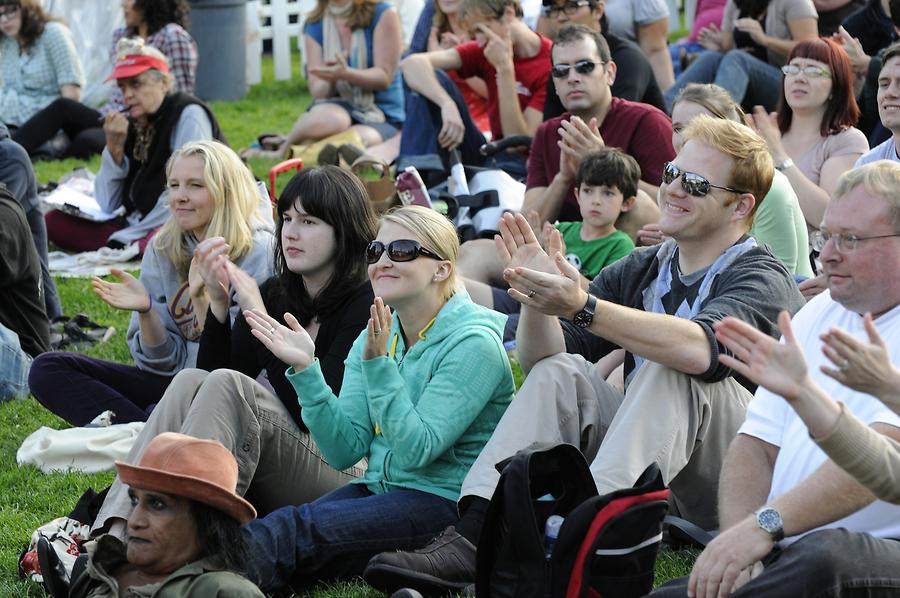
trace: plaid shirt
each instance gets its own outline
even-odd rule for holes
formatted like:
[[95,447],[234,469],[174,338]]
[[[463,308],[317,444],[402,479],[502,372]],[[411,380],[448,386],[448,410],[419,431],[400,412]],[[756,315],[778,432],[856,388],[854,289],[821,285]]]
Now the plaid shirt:
[[[175,90],[193,95],[198,58],[198,53],[196,44],[190,34],[179,25],[174,23],[170,23],[151,35],[145,40],[146,44],[159,50],[167,57],[170,69],[175,81]],[[102,112],[125,109],[121,93],[118,87],[114,87],[109,100]],[[116,60],[116,47],[119,40],[128,36],[135,35],[135,31],[123,27],[116,30],[113,35],[111,54],[113,65]]]
[[17,41],[13,38],[0,35],[0,120],[9,125],[19,126],[51,102],[60,97],[60,88],[64,85],[85,86],[84,73],[69,29],[60,23],[50,21],[32,47],[26,53],[20,53]]

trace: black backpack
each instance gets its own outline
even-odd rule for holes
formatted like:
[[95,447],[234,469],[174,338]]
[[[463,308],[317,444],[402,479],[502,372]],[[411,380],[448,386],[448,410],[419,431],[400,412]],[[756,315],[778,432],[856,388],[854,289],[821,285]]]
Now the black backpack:
[[[647,468],[634,487],[599,496],[584,457],[576,447],[566,444],[553,446],[536,444],[518,452],[515,456],[497,465],[501,472],[500,481],[488,508],[478,547],[476,563],[476,595],[480,598],[629,598],[644,595],[652,589],[656,555],[662,537],[661,522],[667,511],[667,492],[656,464]],[[545,523],[551,515],[565,516],[549,560],[545,556]]]

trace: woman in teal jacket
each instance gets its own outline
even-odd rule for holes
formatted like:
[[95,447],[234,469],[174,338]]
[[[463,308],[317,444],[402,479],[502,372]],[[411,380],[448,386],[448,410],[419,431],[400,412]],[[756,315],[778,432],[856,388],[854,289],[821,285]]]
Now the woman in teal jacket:
[[287,376],[297,391],[304,421],[328,464],[342,470],[366,458],[368,465],[365,476],[310,503],[280,509],[245,528],[251,555],[247,575],[268,593],[282,587],[293,579],[303,582],[361,574],[369,558],[381,551],[416,548],[457,520],[456,504],[463,478],[485,444],[513,396],[515,387],[502,340],[504,316],[474,304],[457,281],[455,268],[459,247],[455,229],[446,218],[428,209],[410,205],[384,216],[377,238],[367,247],[368,273],[376,296],[368,325],[355,342],[347,358],[343,383],[339,398],[330,391],[313,356],[314,343],[289,313],[284,326],[263,313],[249,312],[245,315],[256,337],[289,367]]

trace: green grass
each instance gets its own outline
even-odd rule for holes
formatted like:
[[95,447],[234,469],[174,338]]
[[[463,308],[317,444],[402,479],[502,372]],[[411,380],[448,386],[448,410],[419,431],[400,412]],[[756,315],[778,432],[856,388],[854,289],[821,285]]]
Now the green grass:
[[[112,473],[92,475],[69,473],[42,474],[32,466],[17,467],[15,452],[26,436],[41,426],[64,428],[66,423],[47,412],[33,398],[0,404],[0,597],[42,596],[43,592],[33,584],[17,580],[16,566],[19,553],[35,528],[70,511],[79,497],[88,487],[103,488],[112,481]],[[233,148],[248,146],[261,132],[286,131],[310,100],[305,83],[300,79],[296,60],[294,80],[286,82],[274,82],[272,62],[269,58],[263,65],[264,82],[251,89],[246,99],[235,102],[213,102],[212,106]],[[132,361],[124,337],[130,314],[110,308],[94,295],[88,279],[56,279],[65,313],[69,315],[84,312],[97,322],[115,327],[117,332],[109,342],[84,352],[97,358],[126,363]],[[372,598],[383,596],[359,580],[336,584],[322,584],[306,595],[314,598]],[[688,573],[695,555],[689,552],[661,553],[657,563],[657,584]],[[81,166],[87,166],[96,172],[99,167],[99,157],[86,162],[78,160],[37,163],[36,168],[39,181],[45,183]],[[275,162],[252,160],[251,166],[256,176],[265,180],[269,167]],[[521,383],[522,371],[514,365],[517,386]],[[289,177],[281,177],[279,188]]]

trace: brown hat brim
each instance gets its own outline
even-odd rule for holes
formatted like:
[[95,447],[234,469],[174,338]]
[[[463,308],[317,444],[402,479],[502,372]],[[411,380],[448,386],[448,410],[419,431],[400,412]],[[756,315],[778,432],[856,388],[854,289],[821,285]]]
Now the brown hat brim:
[[139,489],[160,492],[194,500],[213,507],[229,515],[243,525],[256,518],[256,510],[250,503],[227,488],[191,476],[181,475],[157,469],[137,466],[118,461],[115,462],[119,477],[125,484]]

